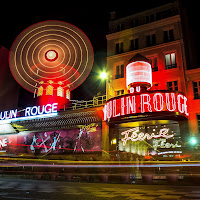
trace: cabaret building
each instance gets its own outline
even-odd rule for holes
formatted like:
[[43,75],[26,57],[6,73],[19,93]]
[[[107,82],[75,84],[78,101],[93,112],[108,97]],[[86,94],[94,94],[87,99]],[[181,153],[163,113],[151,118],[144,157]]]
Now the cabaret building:
[[188,100],[185,94],[178,91],[170,90],[152,90],[152,66],[148,59],[140,54],[137,54],[131,58],[126,67],[126,92],[121,95],[116,95],[115,97],[108,99],[104,107],[104,119],[109,130],[110,151],[118,151],[117,157],[123,160],[130,160],[150,158],[172,160],[182,156],[186,151],[184,144],[185,140],[188,135],[188,119],[189,115],[188,108]]
[[[199,139],[199,112],[200,114],[198,92],[200,75],[199,68],[195,68],[188,64],[187,55],[189,48],[186,44],[186,40],[191,37],[183,31],[185,27],[178,3],[174,2],[158,7],[128,16],[120,16],[120,13],[112,12],[110,16],[109,27],[109,32],[107,35],[107,65],[108,79],[106,83],[107,88],[107,102],[104,107],[104,119],[109,127],[109,136],[110,150],[116,150],[123,153],[120,154],[120,159],[136,159],[132,154],[153,156],[158,160],[158,156],[167,159],[175,158],[179,156],[183,158],[185,153],[189,138],[193,136]],[[164,136],[156,138],[164,129],[168,135],[174,135],[168,138]],[[146,79],[139,84],[133,82],[141,81],[142,77]],[[151,73],[148,68],[149,63],[151,66]],[[139,65],[137,61],[143,61]],[[147,62],[144,66],[143,60]],[[147,84],[145,90],[143,86]]]
[[184,155],[188,154],[187,141],[188,136],[198,134],[200,108],[199,107],[199,69],[188,70],[186,63],[181,18],[175,2],[166,5],[122,18],[117,17],[115,13],[111,13],[111,18],[109,22],[109,32],[107,36],[107,68],[108,78],[106,82],[106,95],[99,97],[94,97],[92,101],[73,101],[69,95],[74,89],[84,82],[91,70],[94,58],[93,51],[90,41],[82,31],[76,27],[65,22],[51,20],[35,24],[26,29],[15,40],[10,51],[9,61],[11,72],[17,83],[32,93],[38,104],[21,108],[14,107],[0,111],[0,146],[2,155],[17,156],[41,156],[47,158],[59,158],[69,160],[118,160],[132,161],[149,159],[160,160],[170,160],[183,159]]

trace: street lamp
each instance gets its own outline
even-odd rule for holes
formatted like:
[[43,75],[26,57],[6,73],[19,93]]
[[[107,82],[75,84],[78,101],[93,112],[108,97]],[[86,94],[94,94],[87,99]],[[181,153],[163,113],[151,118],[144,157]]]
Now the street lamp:
[[103,82],[105,79],[105,85],[106,83],[105,87],[106,91],[105,90],[106,94],[106,100],[107,100],[111,97],[109,96],[114,97],[115,95],[115,90],[111,84],[110,84],[109,80],[107,81],[106,81],[108,78],[108,73],[105,71],[101,71],[103,72],[99,73],[100,78]]
[[107,78],[107,73],[104,71],[100,73],[100,78],[103,80]]
[[195,137],[191,137],[190,140],[190,144],[192,145],[196,145],[197,143],[197,139]]

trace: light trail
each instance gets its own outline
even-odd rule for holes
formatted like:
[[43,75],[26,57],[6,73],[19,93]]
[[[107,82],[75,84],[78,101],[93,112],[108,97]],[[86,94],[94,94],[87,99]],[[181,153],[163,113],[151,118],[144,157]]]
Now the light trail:
[[65,164],[67,165],[59,164],[43,164],[25,163],[0,163],[0,166],[3,167],[3,166],[8,167],[41,167],[60,168],[137,168],[135,167],[144,168],[156,168],[160,167],[161,168],[180,167],[199,167],[200,165],[200,163],[188,163],[170,164],[117,164],[110,164],[106,165],[98,164],[88,164],[90,165],[85,164],[79,165],[81,164]]

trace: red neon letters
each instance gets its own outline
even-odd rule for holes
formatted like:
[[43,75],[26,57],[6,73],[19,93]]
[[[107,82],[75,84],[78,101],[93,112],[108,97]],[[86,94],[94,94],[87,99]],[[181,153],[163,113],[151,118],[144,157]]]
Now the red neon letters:
[[133,94],[122,96],[120,97],[122,98],[114,98],[110,100],[105,104],[104,109],[104,120],[111,119],[109,118],[119,117],[124,115],[135,114],[143,113],[160,112],[164,111],[177,112],[187,116],[189,115],[187,109],[187,99],[184,95],[180,93],[168,92],[160,91],[162,92],[150,93],[150,92],[139,94],[133,95]]

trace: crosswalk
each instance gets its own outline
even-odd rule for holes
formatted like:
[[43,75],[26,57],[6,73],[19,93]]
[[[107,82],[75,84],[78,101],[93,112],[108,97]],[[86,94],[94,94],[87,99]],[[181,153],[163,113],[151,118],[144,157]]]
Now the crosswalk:
[[25,199],[34,200],[39,199],[43,200],[54,199],[79,199],[83,200],[86,199],[104,200],[102,199],[115,200],[133,200],[158,200],[162,199],[166,200],[173,199],[177,200],[196,199],[200,199],[200,186],[176,186],[154,185],[141,185],[119,184],[112,184],[90,183],[71,183],[63,181],[44,181],[34,180],[20,179],[16,179],[0,178],[0,199],[18,199],[22,200]]

